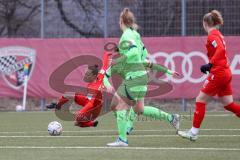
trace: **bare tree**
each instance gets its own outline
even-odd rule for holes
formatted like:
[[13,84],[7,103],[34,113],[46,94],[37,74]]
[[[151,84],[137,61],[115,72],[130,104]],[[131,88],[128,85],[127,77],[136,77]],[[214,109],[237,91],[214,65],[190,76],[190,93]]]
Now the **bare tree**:
[[76,8],[78,10],[78,14],[77,21],[76,20],[76,16],[74,19],[71,14],[68,14],[69,8],[67,4],[66,7],[68,7],[68,8],[64,8],[65,5],[63,3],[65,2],[62,0],[55,0],[56,4],[57,2],[57,7],[59,11],[61,18],[66,25],[71,28],[79,34],[80,36],[87,37],[95,36],[98,37],[103,35],[103,31],[99,25],[99,21],[98,17],[103,13],[103,0],[71,0],[72,4],[72,7]]
[[39,1],[35,0],[0,0],[0,33],[1,37],[15,37],[18,33],[21,28],[26,24],[34,17],[38,14],[39,14],[40,10],[39,11],[40,6]]

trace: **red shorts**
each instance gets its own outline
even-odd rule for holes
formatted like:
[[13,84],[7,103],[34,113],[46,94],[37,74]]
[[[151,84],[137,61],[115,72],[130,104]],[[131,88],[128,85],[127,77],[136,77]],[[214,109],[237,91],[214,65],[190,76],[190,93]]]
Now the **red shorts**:
[[214,96],[216,95],[220,97],[230,95],[232,95],[232,91],[231,82],[232,78],[231,71],[225,70],[227,71],[225,71],[221,73],[216,74],[214,73],[210,73],[207,79],[208,80],[205,80],[204,84],[201,90],[204,93],[210,96]]
[[100,99],[95,99],[93,98],[87,102],[81,109],[75,112],[75,121],[79,123],[83,122],[94,121],[99,115],[101,111],[102,107],[102,100]]

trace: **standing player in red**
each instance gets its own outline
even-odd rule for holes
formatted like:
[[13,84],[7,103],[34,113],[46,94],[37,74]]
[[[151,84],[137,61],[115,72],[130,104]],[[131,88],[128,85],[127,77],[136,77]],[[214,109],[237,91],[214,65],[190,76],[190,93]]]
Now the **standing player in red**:
[[188,131],[179,131],[178,133],[181,137],[186,138],[190,140],[196,140],[199,130],[201,124],[205,114],[205,108],[207,100],[216,95],[217,95],[224,106],[225,109],[234,113],[238,117],[240,117],[240,105],[233,102],[232,89],[231,85],[232,75],[231,71],[229,66],[224,38],[219,29],[223,24],[223,20],[222,16],[220,12],[216,10],[212,10],[211,12],[204,15],[203,20],[203,26],[204,30],[208,33],[208,37],[206,46],[207,50],[207,54],[209,59],[209,63],[200,67],[201,71],[205,74],[210,73],[201,90],[199,94],[196,99],[196,105],[193,120],[193,124],[192,128]]
[[[95,127],[98,125],[98,121],[96,121],[96,119],[99,115],[101,111],[102,107],[103,100],[102,99],[102,90],[106,87],[109,92],[112,88],[110,84],[105,77],[105,73],[108,67],[109,57],[112,54],[105,52],[104,54],[103,65],[99,73],[98,71],[98,67],[97,65],[88,67],[88,69],[83,79],[84,81],[89,83],[87,89],[88,89],[88,93],[89,94],[85,95],[81,93],[75,93],[74,97],[74,101],[79,105],[83,106],[84,107],[75,112],[75,125],[81,127]],[[46,107],[49,109],[51,109],[55,108],[59,110],[61,109],[61,107],[69,101],[71,97],[61,96],[58,102],[59,103],[52,103]]]

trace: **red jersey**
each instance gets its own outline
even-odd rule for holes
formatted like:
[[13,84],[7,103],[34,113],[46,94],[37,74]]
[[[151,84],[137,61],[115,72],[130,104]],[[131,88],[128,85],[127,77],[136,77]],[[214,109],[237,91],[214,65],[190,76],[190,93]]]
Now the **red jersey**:
[[91,83],[88,84],[88,91],[87,98],[90,99],[93,97],[93,98],[98,99],[102,99],[102,92],[101,92],[104,87],[105,87],[103,82],[104,76],[108,67],[109,56],[110,54],[106,52],[104,54],[103,61],[103,65],[100,71],[97,76],[97,78],[95,82]]
[[103,79],[104,81],[104,76],[108,67],[109,55],[111,54],[107,53],[104,53],[103,61],[103,65],[99,73],[98,73],[96,81],[92,83],[89,83],[87,89],[88,89],[88,93],[86,96],[81,94],[82,93],[76,93],[75,96],[75,102],[80,105],[84,107],[79,110],[75,113],[75,121],[79,123],[77,124],[81,127],[88,127],[93,125],[93,122],[90,122],[96,119],[99,115],[101,111],[103,101],[102,98],[102,90],[105,86],[104,85]]
[[211,73],[215,73],[223,71],[226,69],[229,69],[229,65],[226,50],[226,46],[223,35],[221,34],[219,30],[215,29],[209,33],[206,46],[207,50],[207,54],[209,59],[209,63],[211,63],[212,64]]

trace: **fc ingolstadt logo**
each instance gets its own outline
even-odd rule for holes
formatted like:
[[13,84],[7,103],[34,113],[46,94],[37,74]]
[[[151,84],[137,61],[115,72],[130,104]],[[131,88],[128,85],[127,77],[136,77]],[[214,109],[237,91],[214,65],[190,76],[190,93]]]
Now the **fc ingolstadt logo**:
[[0,48],[0,74],[2,74],[3,79],[7,84],[9,86],[14,89],[20,89],[24,82],[24,75],[26,75],[25,71],[24,70],[24,66],[28,65],[28,77],[29,79],[31,75],[34,68],[35,62],[36,51],[33,49],[25,47],[19,46],[7,46],[9,47]]

